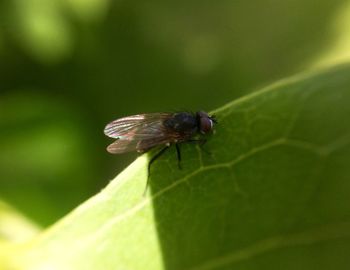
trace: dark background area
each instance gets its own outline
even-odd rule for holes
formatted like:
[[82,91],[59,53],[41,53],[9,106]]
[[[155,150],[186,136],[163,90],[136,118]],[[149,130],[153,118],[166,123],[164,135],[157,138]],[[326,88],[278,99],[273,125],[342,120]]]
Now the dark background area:
[[13,205],[41,225],[49,225],[102,188],[129,163],[133,160],[136,154],[114,156],[107,153],[104,148],[112,141],[103,135],[103,127],[111,120],[131,114],[175,110],[212,110],[234,99],[253,91],[278,79],[304,70],[333,48],[341,33],[335,29],[334,23],[349,4],[348,1],[276,1],[187,1],[165,2],[161,1],[57,0],[15,0],[0,2],[0,195],[3,200]]

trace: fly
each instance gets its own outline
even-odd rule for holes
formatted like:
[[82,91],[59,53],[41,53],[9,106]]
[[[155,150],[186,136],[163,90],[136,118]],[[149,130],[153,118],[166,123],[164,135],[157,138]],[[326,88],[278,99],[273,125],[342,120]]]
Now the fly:
[[164,153],[170,146],[174,144],[176,148],[179,169],[181,160],[180,144],[186,142],[193,142],[203,144],[207,141],[202,137],[212,131],[215,123],[217,123],[215,117],[209,115],[203,111],[199,111],[195,113],[186,112],[168,113],[158,113],[140,114],[121,118],[111,122],[104,128],[104,134],[110,138],[118,139],[107,147],[107,151],[113,154],[119,154],[134,151],[144,153],[157,146],[163,145],[164,147],[154,156],[150,160],[148,166],[148,177],[145,192],[148,186],[150,171],[152,163]]

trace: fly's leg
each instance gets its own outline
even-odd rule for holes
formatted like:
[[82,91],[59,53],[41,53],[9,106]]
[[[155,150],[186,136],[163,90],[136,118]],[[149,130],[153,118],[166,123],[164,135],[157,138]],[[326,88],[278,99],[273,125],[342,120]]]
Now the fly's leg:
[[178,168],[181,169],[182,169],[181,164],[181,156],[180,145],[177,143],[175,144],[177,153],[178,164]]
[[148,164],[148,172],[146,185],[143,195],[144,197],[148,189],[150,177],[150,172],[152,163],[160,157],[169,147],[169,145],[166,146],[160,150],[157,154],[152,157]]

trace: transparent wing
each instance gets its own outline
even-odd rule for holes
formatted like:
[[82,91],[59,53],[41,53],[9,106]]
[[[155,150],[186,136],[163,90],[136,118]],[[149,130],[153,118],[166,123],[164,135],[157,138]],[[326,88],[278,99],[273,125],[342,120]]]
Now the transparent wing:
[[163,121],[168,118],[174,114],[168,113],[153,113],[151,114],[142,114],[130,116],[118,119],[110,123],[106,126],[104,130],[104,134],[109,137],[119,139],[117,142],[123,140],[145,140],[150,139],[156,137],[163,137],[166,135],[166,131],[163,125]]
[[171,141],[171,138],[167,137],[156,137],[158,138],[154,138],[143,140],[121,140],[119,139],[114,142],[107,147],[107,151],[113,154],[117,154],[129,152],[133,151],[144,152],[145,152],[154,147],[158,145],[165,144]]

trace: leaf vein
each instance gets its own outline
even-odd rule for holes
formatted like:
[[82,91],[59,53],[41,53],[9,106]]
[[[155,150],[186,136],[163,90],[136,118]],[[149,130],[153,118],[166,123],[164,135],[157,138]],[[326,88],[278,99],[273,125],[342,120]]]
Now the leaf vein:
[[231,252],[226,255],[209,260],[202,264],[190,269],[193,270],[207,270],[214,269],[240,262],[265,253],[275,250],[290,247],[311,245],[323,242],[335,240],[346,237],[346,238],[350,237],[350,222],[341,222],[343,223],[332,224],[325,226],[302,232],[285,235],[279,235],[258,241],[249,246],[236,251]]

